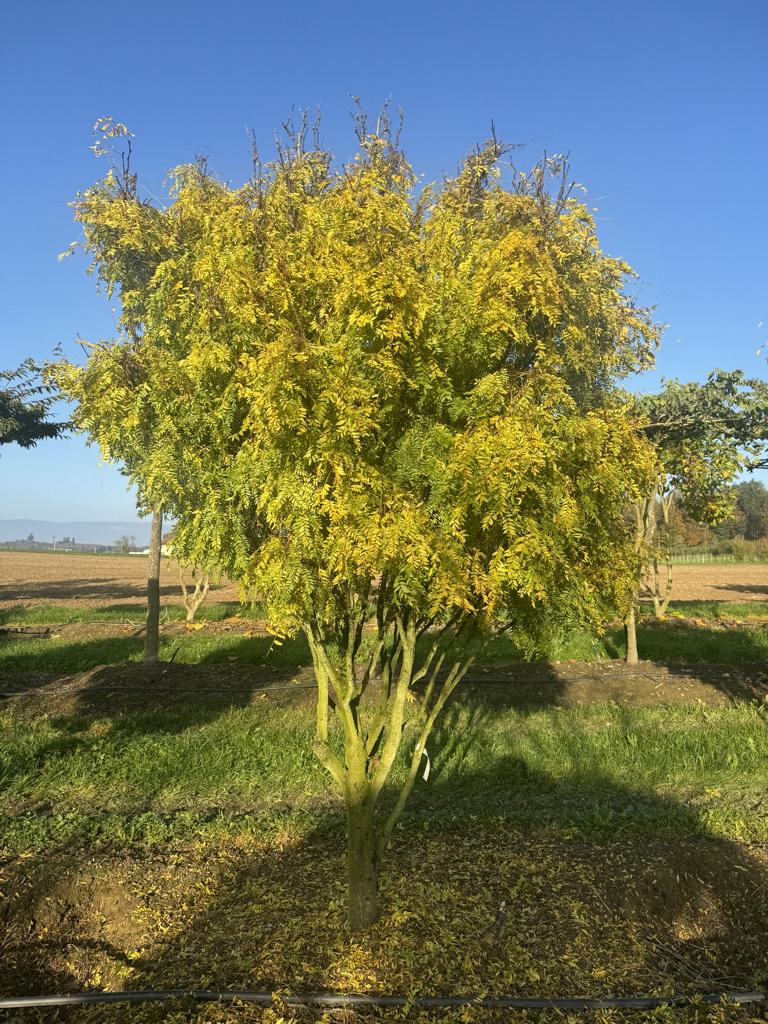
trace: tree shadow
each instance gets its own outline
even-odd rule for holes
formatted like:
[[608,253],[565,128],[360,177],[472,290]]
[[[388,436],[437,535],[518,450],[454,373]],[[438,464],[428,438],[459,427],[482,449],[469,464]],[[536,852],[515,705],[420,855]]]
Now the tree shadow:
[[[114,577],[91,577],[60,580],[25,581],[22,589],[17,582],[0,585],[0,601],[17,600],[21,597],[28,600],[33,599],[67,600],[142,597],[146,592],[146,583],[138,581],[134,584],[117,582]],[[180,593],[179,584],[161,584],[159,593],[163,596],[174,595],[178,597]],[[211,591],[224,588],[211,586]]]
[[758,584],[732,584],[718,583],[719,589],[728,590],[743,593],[765,594],[768,595],[768,584],[764,585]]
[[[146,852],[100,852],[76,868],[72,856],[13,864],[5,890],[26,895],[5,905],[6,954],[1,983],[7,992],[73,991],[85,987],[336,990],[434,994],[479,992],[545,996],[665,994],[766,987],[768,977],[768,862],[765,851],[710,833],[703,814],[689,803],[637,785],[623,785],[596,769],[562,778],[531,769],[522,759],[504,753],[479,769],[473,759],[473,732],[489,711],[481,706],[470,708],[470,720],[449,717],[432,741],[433,773],[419,784],[409,812],[397,830],[382,871],[382,920],[364,935],[350,936],[344,923],[344,825],[332,814],[320,825],[295,824],[278,831]],[[92,915],[103,886],[126,892],[123,909]],[[442,762],[468,763],[460,786]],[[509,910],[500,927],[498,913],[503,901]],[[75,899],[80,876],[86,901]],[[455,725],[463,724],[467,735],[455,736]]]
[[0,625],[12,622],[17,618],[21,617],[25,609],[23,603],[14,605],[0,606]]
[[119,665],[99,665],[69,678],[59,678],[43,683],[33,677],[15,682],[13,689],[1,688],[0,707],[5,703],[29,718],[44,715],[62,728],[69,717],[79,729],[82,718],[108,718],[117,726],[134,729],[133,719],[138,718],[150,728],[152,716],[160,716],[153,731],[173,731],[210,722],[228,708],[248,706],[257,693],[273,696],[283,695],[291,704],[298,697],[304,700],[314,687],[314,681],[294,665],[250,666],[227,664],[177,664],[169,662],[148,665],[141,662],[127,662]]
[[[130,635],[112,635],[54,644],[38,638],[28,638],[8,651],[8,642],[17,638],[0,638],[0,677],[5,681],[2,690],[40,686],[40,673],[63,675],[91,672],[95,669],[131,672],[140,681],[142,670],[156,681],[166,676],[178,682],[185,671],[194,681],[202,671],[208,677],[219,675],[228,680],[233,674],[242,673],[250,679],[254,670],[263,670],[269,679],[275,671],[296,670],[311,663],[311,657],[303,636],[276,645],[275,638],[267,636],[238,637],[226,634],[219,647],[215,645],[218,635],[211,636],[214,646],[209,652],[190,651],[195,657],[194,662],[177,662],[173,660],[186,644],[195,645],[197,636],[185,632],[161,633],[166,658],[155,667],[139,668],[144,646],[143,633],[141,628]],[[50,680],[48,688],[51,693],[56,690],[56,680]]]

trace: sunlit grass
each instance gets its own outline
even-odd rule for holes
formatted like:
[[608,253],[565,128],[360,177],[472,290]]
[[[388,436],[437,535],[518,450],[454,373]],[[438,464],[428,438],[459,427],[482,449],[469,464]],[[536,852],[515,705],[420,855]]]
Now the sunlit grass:
[[[41,604],[18,604],[0,610],[0,623],[7,625],[68,624],[79,623],[143,623],[146,615],[144,604],[112,604],[100,606],[92,606],[73,604]],[[221,621],[233,618],[257,619],[261,617],[263,611],[259,606],[243,605],[237,601],[221,602],[212,602],[201,605],[196,614],[195,621]],[[162,611],[162,621],[176,622],[185,620],[186,611],[181,604],[163,604]]]
[[[726,834],[768,838],[767,815],[750,811],[749,801],[768,787],[768,724],[765,713],[754,704],[711,709],[695,706],[620,707],[608,704],[562,708],[516,708],[482,703],[482,694],[468,685],[461,701],[450,708],[428,745],[433,772],[415,793],[411,811],[436,818],[469,815],[567,823],[586,830],[665,829],[684,834],[701,826]],[[0,839],[15,848],[94,839],[122,841],[129,831],[135,841],[157,841],[170,835],[264,827],[265,821],[297,815],[317,816],[341,808],[312,752],[313,708],[255,696],[247,706],[216,709],[202,693],[196,702],[171,711],[21,720],[6,712],[0,735],[0,804],[7,810],[0,820]],[[396,784],[403,767],[399,765],[392,781]]]

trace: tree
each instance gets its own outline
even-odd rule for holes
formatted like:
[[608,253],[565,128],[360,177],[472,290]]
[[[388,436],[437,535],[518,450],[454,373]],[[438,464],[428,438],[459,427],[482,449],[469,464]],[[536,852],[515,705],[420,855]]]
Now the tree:
[[178,522],[174,543],[179,559],[205,567],[216,563],[247,593],[259,592],[275,629],[307,635],[317,684],[315,752],[346,805],[350,927],[365,928],[377,915],[377,871],[393,828],[417,779],[434,722],[484,643],[500,630],[510,631],[521,649],[532,654],[554,632],[580,622],[599,628],[610,609],[628,605],[637,565],[620,512],[644,491],[652,454],[613,380],[648,364],[657,336],[649,317],[624,294],[629,266],[600,252],[591,215],[568,185],[565,161],[550,157],[506,182],[499,163],[506,149],[494,138],[471,153],[455,177],[421,189],[385,111],[373,129],[358,118],[358,152],[342,167],[309,136],[306,120],[289,129],[276,158],[239,189],[216,180],[201,162],[175,170],[169,204],[162,209],[138,198],[132,177],[114,171],[79,197],[75,207],[95,269],[107,288],[120,291],[122,337],[90,348],[86,367],[60,364],[56,376],[77,405],[76,420],[109,454],[140,453],[126,462],[146,508],[163,507]]
[[[768,440],[768,383],[746,378],[742,371],[716,371],[710,374],[705,383],[667,381],[659,394],[642,396],[637,399],[639,414],[644,418],[645,430],[656,451],[656,470],[647,494],[634,505],[635,547],[644,564],[646,576],[645,591],[652,599],[657,617],[663,617],[671,601],[673,577],[669,540],[673,504],[697,522],[713,524],[724,520],[732,510],[734,501],[732,482],[739,473],[762,465]],[[634,604],[627,619],[627,662],[638,663]]]
[[67,428],[67,423],[50,420],[51,407],[56,400],[49,383],[41,378],[39,367],[33,360],[29,359],[13,370],[0,371],[0,444],[15,443],[24,448],[34,447],[39,440],[60,437]]
[[121,535],[115,542],[114,546],[117,553],[128,554],[136,545],[135,538],[131,535]]
[[210,588],[210,578],[209,573],[194,566],[189,569],[192,584],[188,585],[185,575],[185,566],[179,564],[179,575],[183,598],[183,604],[186,611],[186,622],[194,621],[196,613],[206,599]]
[[752,480],[739,483],[735,489],[735,505],[742,518],[743,526],[743,535],[746,540],[756,540],[765,537],[768,533],[768,490],[761,481]]
[[156,509],[152,513],[149,553],[149,560],[147,590],[147,610],[144,649],[144,661],[151,664],[157,662],[159,658],[160,587],[160,571],[162,548],[162,531],[163,519],[162,512]]

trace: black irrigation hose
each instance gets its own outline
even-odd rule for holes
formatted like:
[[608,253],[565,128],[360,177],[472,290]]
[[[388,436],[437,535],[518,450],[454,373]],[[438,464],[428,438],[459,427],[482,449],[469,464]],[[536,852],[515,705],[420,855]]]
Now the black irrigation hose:
[[679,995],[666,997],[545,998],[449,996],[430,997],[363,994],[313,993],[302,995],[277,996],[273,993],[230,990],[150,990],[140,991],[85,993],[58,995],[0,998],[0,1010],[32,1007],[84,1005],[98,1003],[141,1003],[184,998],[202,1002],[240,1002],[266,1005],[277,1003],[292,1007],[314,1006],[332,1008],[344,1008],[354,1006],[383,1007],[407,1007],[415,1009],[434,1009],[472,1006],[484,1009],[552,1009],[575,1010],[610,1009],[652,1009],[670,1005],[681,1006],[700,1004],[716,1005],[721,1003],[748,1004],[768,1002],[768,991],[719,993],[694,996]]

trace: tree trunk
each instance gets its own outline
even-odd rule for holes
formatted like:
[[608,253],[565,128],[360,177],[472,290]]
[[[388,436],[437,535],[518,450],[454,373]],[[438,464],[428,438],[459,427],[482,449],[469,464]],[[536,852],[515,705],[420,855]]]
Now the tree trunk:
[[639,660],[638,655],[636,625],[636,612],[634,604],[625,621],[626,653],[626,663],[630,665],[637,665]]
[[366,803],[348,799],[347,806],[348,872],[348,918],[351,931],[359,931],[367,928],[378,919],[378,889],[376,869],[376,840],[373,811]]
[[147,613],[144,650],[144,662],[149,663],[157,663],[159,656],[160,583],[160,572],[162,537],[162,512],[156,509],[152,516],[147,589]]

